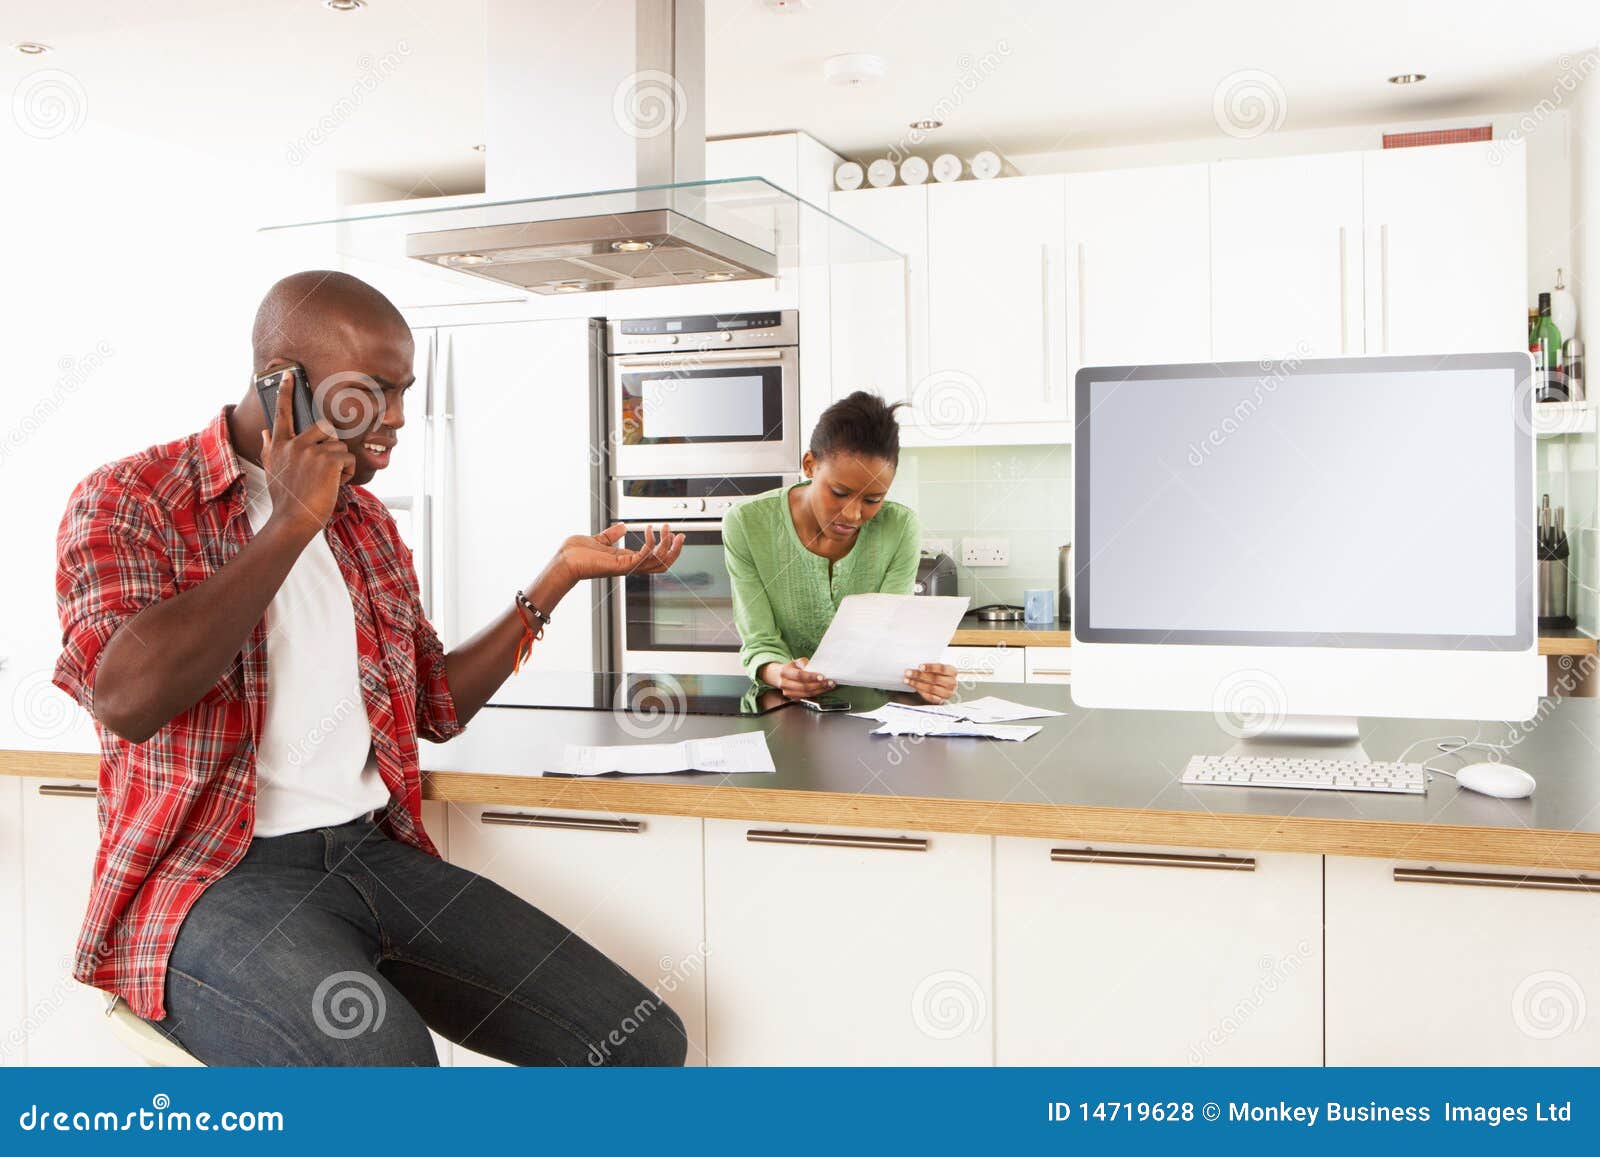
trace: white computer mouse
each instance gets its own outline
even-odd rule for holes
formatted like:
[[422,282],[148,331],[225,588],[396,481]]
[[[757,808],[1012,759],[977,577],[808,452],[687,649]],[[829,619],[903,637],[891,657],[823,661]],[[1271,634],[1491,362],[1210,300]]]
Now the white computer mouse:
[[1533,793],[1536,783],[1532,776],[1518,768],[1502,763],[1481,762],[1462,767],[1456,773],[1456,780],[1462,788],[1497,798],[1516,799],[1527,797]]

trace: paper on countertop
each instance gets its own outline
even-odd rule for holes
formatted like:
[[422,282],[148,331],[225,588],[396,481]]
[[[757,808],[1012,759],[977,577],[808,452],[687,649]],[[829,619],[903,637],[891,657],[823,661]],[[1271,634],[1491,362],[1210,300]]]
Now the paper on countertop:
[[716,737],[685,740],[673,743],[601,746],[565,745],[559,766],[545,774],[591,776],[612,773],[647,775],[694,771],[727,773],[775,773],[775,768],[764,732],[757,730]]
[[872,735],[913,735],[927,737],[975,737],[1015,741],[1027,740],[1042,729],[1038,726],[1026,726],[974,723],[911,712],[891,718],[872,731]]
[[970,601],[966,596],[922,596],[873,593],[850,595],[843,599],[823,638],[808,660],[808,670],[824,675],[841,685],[904,691],[912,689],[903,679],[906,669],[941,660]]
[[888,723],[890,714],[901,711],[906,711],[981,724],[1004,723],[1018,720],[1063,715],[1060,711],[1024,705],[992,696],[987,696],[975,700],[940,704],[910,704],[888,703],[871,712],[855,713],[859,717]]

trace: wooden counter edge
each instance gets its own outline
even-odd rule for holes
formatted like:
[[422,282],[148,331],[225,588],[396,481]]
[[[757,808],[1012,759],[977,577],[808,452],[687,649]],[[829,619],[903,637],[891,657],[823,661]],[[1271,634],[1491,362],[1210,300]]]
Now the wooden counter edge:
[[[1073,806],[722,786],[699,783],[668,784],[615,780],[507,776],[462,772],[429,772],[424,777],[424,798],[453,803],[682,816],[774,823],[857,827],[1249,851],[1359,856],[1434,863],[1489,864],[1570,872],[1600,870],[1600,833],[1244,814]],[[96,755],[0,750],[0,775],[92,781],[96,778]]]
[[[1069,646],[1073,643],[1070,630],[1007,628],[977,629],[965,628],[956,630],[951,639],[951,646],[1004,646],[1008,647],[1047,646]],[[1538,653],[1542,656],[1579,656],[1596,654],[1600,641],[1586,636],[1549,636],[1541,635],[1538,640]]]

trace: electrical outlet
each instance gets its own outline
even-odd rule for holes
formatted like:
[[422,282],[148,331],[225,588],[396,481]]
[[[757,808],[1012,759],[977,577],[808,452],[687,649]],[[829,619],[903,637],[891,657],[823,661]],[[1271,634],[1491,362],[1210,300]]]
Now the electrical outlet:
[[954,540],[949,538],[923,538],[919,546],[923,552],[934,553],[942,552],[954,556]]
[[996,567],[1009,565],[1009,540],[1002,538],[967,538],[962,540],[962,564],[969,567]]

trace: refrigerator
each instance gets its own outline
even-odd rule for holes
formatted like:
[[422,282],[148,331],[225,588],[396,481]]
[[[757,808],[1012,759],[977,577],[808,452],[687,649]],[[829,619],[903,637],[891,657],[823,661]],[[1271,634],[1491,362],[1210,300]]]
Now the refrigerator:
[[[469,638],[513,604],[514,593],[532,581],[568,536],[594,533],[602,520],[603,446],[597,424],[604,367],[604,329],[599,318],[457,324],[416,329],[415,384],[407,395],[406,420],[390,464],[368,487],[390,510],[413,554],[425,611],[447,650]],[[603,669],[609,643],[607,606],[612,584],[585,581],[550,612],[552,620],[520,675],[512,675],[490,704],[536,704],[553,671],[590,674]]]

